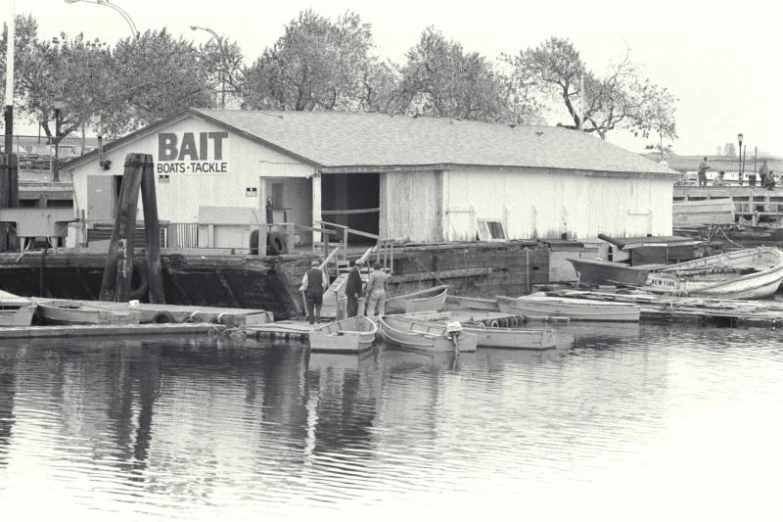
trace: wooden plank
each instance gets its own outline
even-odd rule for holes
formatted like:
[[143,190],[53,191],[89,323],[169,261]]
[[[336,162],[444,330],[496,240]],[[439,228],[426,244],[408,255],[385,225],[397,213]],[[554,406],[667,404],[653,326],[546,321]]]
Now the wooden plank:
[[27,338],[63,338],[109,336],[137,336],[160,335],[206,334],[225,329],[225,326],[208,323],[190,323],[186,324],[154,324],[132,325],[95,325],[73,326],[45,326],[13,327],[0,329],[0,339]]
[[435,272],[424,272],[395,276],[391,276],[390,283],[394,284],[421,281],[449,279],[467,277],[476,277],[488,275],[493,272],[493,268],[468,268],[464,269],[447,270]]

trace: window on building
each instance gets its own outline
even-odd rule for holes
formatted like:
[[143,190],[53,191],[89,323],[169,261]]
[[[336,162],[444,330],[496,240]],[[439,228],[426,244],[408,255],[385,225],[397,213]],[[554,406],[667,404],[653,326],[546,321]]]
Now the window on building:
[[485,241],[504,241],[507,239],[501,222],[492,220],[478,219],[478,235],[480,240]]

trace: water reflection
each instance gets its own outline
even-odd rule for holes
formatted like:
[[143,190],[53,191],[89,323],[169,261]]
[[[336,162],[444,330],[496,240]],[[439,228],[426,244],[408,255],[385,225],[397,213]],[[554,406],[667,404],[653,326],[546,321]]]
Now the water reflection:
[[[305,346],[236,339],[46,340],[4,342],[0,352],[0,502],[6,513],[34,515],[133,513],[132,519],[207,520],[288,516],[298,510],[395,506],[397,515],[422,513],[420,499],[440,513],[464,514],[479,498],[492,497],[489,507],[548,506],[575,495],[587,504],[605,491],[623,490],[628,499],[645,500],[624,485],[634,481],[656,490],[678,481],[680,472],[694,483],[707,482],[725,493],[726,487],[700,471],[713,450],[727,466],[752,481],[753,464],[726,456],[726,447],[745,447],[762,467],[783,465],[774,413],[783,403],[783,341],[765,330],[714,330],[624,325],[571,325],[558,329],[558,348],[544,351],[481,349],[474,353],[422,354],[381,345],[362,355],[309,354]],[[47,504],[33,502],[44,482],[50,491]]]

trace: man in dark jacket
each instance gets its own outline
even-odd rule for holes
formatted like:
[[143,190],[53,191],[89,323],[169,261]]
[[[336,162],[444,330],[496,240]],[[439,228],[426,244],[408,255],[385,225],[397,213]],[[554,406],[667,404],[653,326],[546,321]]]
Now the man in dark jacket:
[[303,277],[300,291],[305,292],[305,299],[308,317],[308,321],[311,325],[320,321],[320,313],[323,302],[323,295],[328,285],[327,279],[324,273],[319,267],[318,261],[313,261],[311,269],[307,271]]
[[346,317],[353,317],[358,315],[359,298],[362,293],[362,282],[360,272],[356,262],[357,261],[351,260],[349,265],[351,266],[345,286],[345,293],[347,300]]

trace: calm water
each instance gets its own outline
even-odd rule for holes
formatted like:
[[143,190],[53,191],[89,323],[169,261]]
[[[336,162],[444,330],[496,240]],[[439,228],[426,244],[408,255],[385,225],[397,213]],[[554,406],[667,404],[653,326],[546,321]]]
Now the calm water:
[[310,355],[300,346],[274,346],[254,341],[220,340],[0,341],[0,509],[2,520],[40,520],[43,516],[83,520],[214,520],[343,519],[466,519],[491,516],[533,520],[779,520],[783,465],[783,343],[777,331],[604,325],[559,331],[559,350],[539,353],[479,349],[478,353],[432,357],[378,348],[365,357]]

